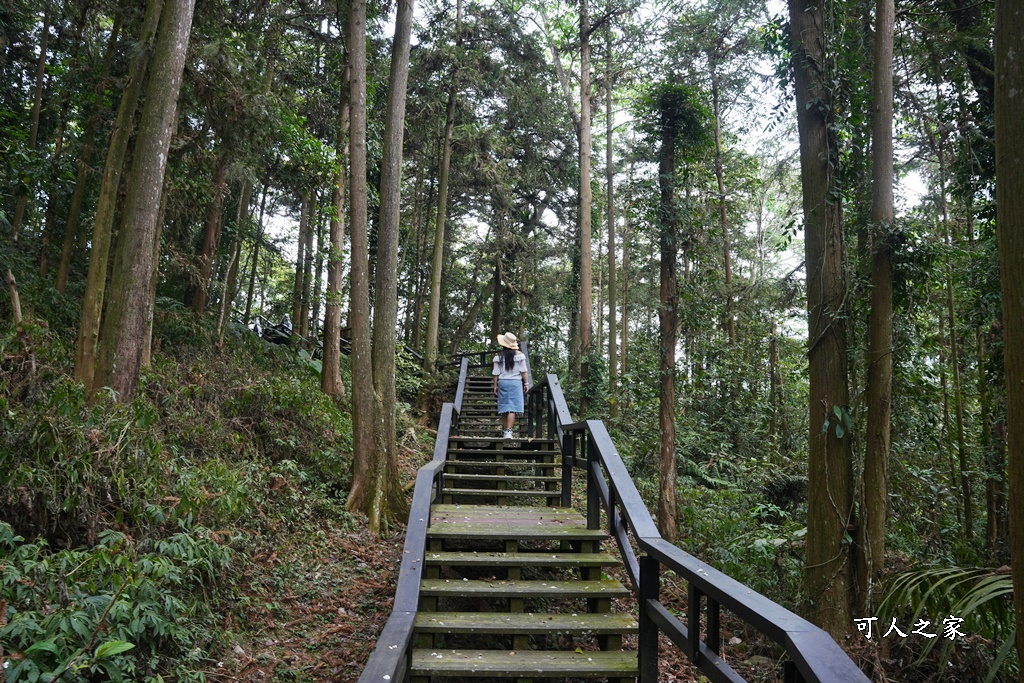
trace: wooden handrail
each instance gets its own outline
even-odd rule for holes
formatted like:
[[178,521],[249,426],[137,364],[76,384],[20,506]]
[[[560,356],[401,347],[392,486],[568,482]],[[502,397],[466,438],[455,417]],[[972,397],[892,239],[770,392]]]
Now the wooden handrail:
[[[563,491],[567,490],[574,466],[584,465],[587,475],[588,527],[597,528],[600,524],[600,512],[603,507],[611,536],[615,538],[639,604],[640,622],[639,647],[640,683],[655,683],[658,679],[658,632],[664,633],[712,682],[741,683],[745,680],[720,657],[720,609],[725,608],[785,649],[789,660],[784,663],[784,680],[795,683],[866,683],[870,681],[827,633],[794,613],[663,539],[602,422],[595,420],[573,422],[556,376],[548,374],[529,393],[531,404],[547,413],[549,436],[559,438],[563,459]],[[659,576],[664,567],[686,580],[689,587],[687,625],[679,621],[659,600]],[[700,640],[702,603],[706,603],[706,638]],[[629,540],[630,531],[641,555],[638,559]],[[585,458],[578,458],[577,444],[583,444]]]

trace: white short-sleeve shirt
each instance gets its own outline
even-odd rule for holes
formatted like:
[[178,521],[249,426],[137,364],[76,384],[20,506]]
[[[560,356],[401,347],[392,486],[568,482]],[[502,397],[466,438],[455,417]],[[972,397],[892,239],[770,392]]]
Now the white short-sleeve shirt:
[[512,370],[506,370],[504,362],[500,354],[495,356],[493,360],[493,364],[492,375],[498,377],[498,379],[520,379],[522,373],[527,372],[526,359],[526,355],[518,351],[515,353],[515,363]]

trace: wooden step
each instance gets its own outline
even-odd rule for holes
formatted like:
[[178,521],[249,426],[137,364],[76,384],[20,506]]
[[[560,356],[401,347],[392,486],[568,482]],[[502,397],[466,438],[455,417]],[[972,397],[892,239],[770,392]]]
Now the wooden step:
[[442,493],[447,496],[457,496],[503,498],[513,498],[517,499],[532,498],[542,498],[551,499],[560,498],[561,494],[560,490],[524,489],[482,489],[454,488],[445,486]]
[[573,508],[556,506],[547,507],[531,506],[504,506],[461,504],[434,504],[431,509],[431,523],[445,521],[467,521],[523,519],[529,520],[542,519],[574,520],[585,527],[585,519],[582,514]]
[[547,634],[597,635],[637,633],[639,624],[632,615],[615,613],[593,614],[584,613],[576,614],[497,613],[433,612],[419,612],[415,621],[415,631],[426,633],[450,633],[542,635]]
[[529,484],[536,483],[543,483],[547,482],[556,483],[561,481],[561,476],[555,476],[509,475],[458,473],[450,472],[445,475],[446,481],[456,480],[462,482],[494,482],[525,483]]
[[[537,524],[532,526],[514,523],[451,523],[439,522],[431,525],[428,531],[428,538],[433,539],[511,540],[518,541],[541,540],[564,541],[600,541],[606,539],[606,534],[600,530],[589,530],[584,527],[572,526],[560,526],[552,524]],[[510,491],[498,492],[491,490],[481,494],[493,496],[500,494],[505,497]],[[537,491],[532,494],[547,497],[552,494],[561,495],[557,492],[547,492]],[[448,492],[454,495],[459,494],[458,490]]]
[[469,469],[495,469],[499,467],[515,470],[543,468],[560,468],[560,463],[555,462],[545,463],[539,463],[533,460],[519,458],[502,460],[486,459],[447,459],[448,476],[454,473],[459,473]]
[[525,551],[512,553],[461,551],[428,551],[425,558],[425,565],[430,566],[463,567],[554,567],[558,568],[607,567],[621,565],[621,560],[608,553],[542,552],[533,552]]
[[[482,447],[489,442],[502,442],[501,436],[497,437],[486,438],[469,436],[455,435],[449,437],[450,440],[462,442],[469,446],[478,445]],[[538,437],[534,437],[530,440],[535,443],[544,443],[556,446],[558,443],[557,439],[551,439]]]
[[572,651],[536,651],[413,649],[409,673],[413,676],[447,676],[553,678],[635,678],[638,673],[638,659],[635,651],[616,651],[606,652],[590,651],[579,653]]
[[549,580],[545,581],[533,580],[497,580],[491,581],[460,579],[422,579],[420,586],[420,597],[475,597],[498,598],[539,598],[552,599],[625,597],[632,593],[618,581],[609,579],[589,581],[572,580],[564,581]]
[[[518,446],[499,449],[450,449],[446,452],[450,462],[465,459],[468,463],[470,456],[481,457],[510,456],[514,458],[536,458],[542,456],[560,456],[562,452],[536,449],[528,439],[513,439],[519,444]],[[505,445],[501,438],[495,440]]]

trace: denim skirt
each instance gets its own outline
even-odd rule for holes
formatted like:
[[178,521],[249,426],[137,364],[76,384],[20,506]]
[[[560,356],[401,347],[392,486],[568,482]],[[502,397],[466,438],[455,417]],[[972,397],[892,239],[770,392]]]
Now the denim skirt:
[[512,412],[520,415],[524,413],[524,398],[523,383],[521,379],[517,378],[515,379],[502,379],[498,381],[497,412],[501,414]]

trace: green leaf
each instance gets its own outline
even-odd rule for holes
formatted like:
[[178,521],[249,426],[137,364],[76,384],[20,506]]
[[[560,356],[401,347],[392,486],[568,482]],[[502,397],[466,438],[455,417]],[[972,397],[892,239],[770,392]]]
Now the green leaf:
[[54,655],[59,655],[59,650],[54,641],[50,640],[35,643],[25,650],[25,655],[33,652],[42,651],[48,652]]
[[845,435],[846,431],[842,423],[842,422],[837,423],[835,428],[836,438],[841,440]]
[[113,656],[125,652],[134,648],[134,644],[126,641],[118,640],[112,640],[104,643],[97,647],[94,655],[94,659],[100,659],[106,657]]

